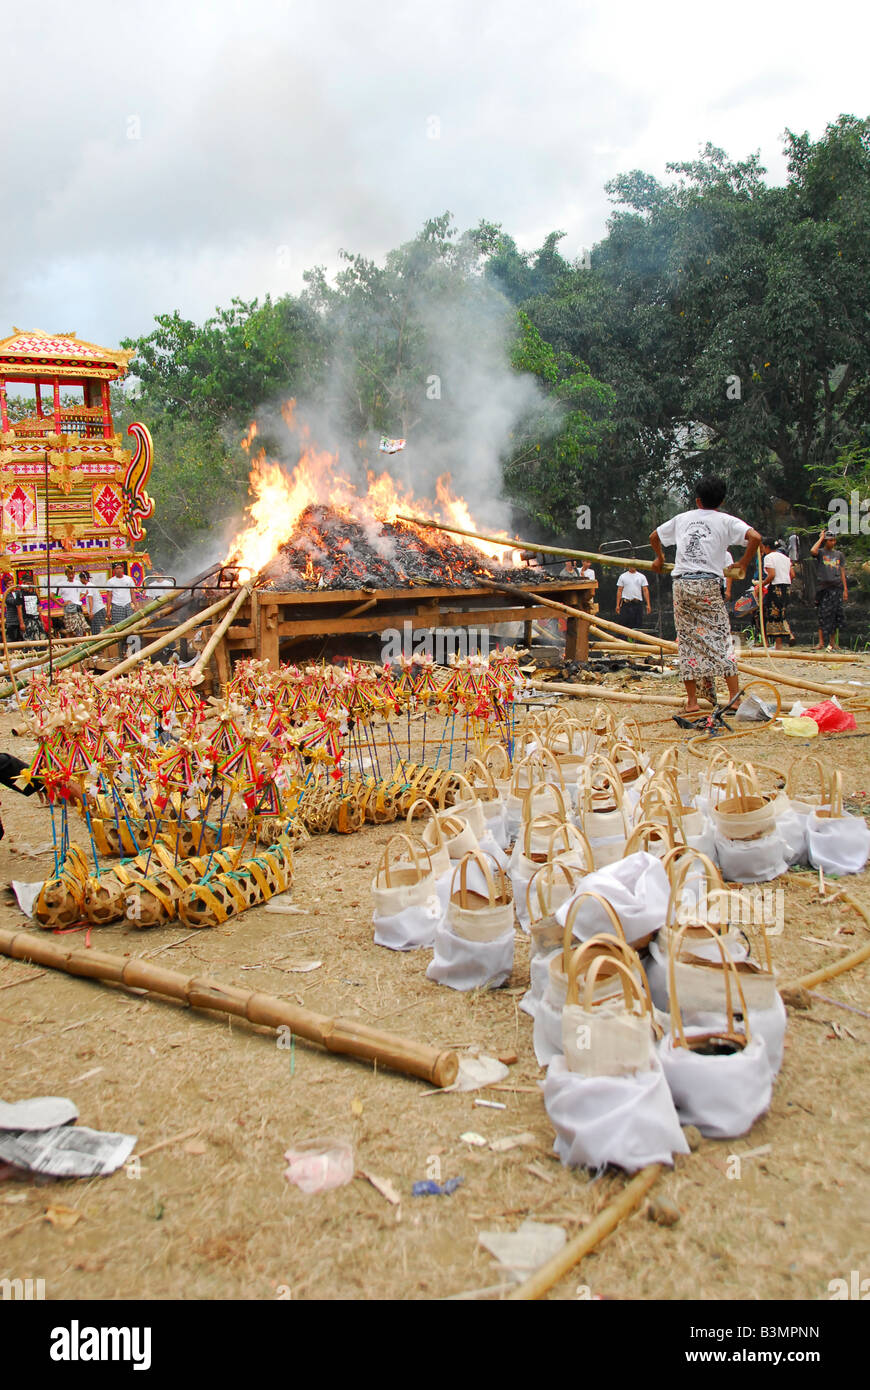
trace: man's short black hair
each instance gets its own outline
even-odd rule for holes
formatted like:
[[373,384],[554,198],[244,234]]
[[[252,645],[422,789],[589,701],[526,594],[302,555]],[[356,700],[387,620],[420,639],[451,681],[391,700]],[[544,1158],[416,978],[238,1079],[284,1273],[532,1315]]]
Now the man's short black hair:
[[696,489],[696,496],[701,502],[704,508],[713,510],[720,506],[725,497],[727,489],[724,480],[716,475],[705,475],[698,483]]
[[777,548],[777,543],[775,537],[771,535],[763,536],[762,545],[766,548],[772,550]]

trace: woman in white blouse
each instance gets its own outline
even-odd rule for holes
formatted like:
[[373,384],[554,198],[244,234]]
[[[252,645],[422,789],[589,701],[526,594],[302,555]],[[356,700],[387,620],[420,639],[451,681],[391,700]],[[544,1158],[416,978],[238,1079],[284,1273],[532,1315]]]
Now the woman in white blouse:
[[793,575],[793,565],[788,555],[777,548],[775,540],[771,537],[765,537],[762,542],[763,563],[765,580],[764,603],[763,613],[766,637],[775,639],[775,649],[781,649],[783,636],[788,637],[790,645],[794,645],[796,640],[788,623],[786,613]]

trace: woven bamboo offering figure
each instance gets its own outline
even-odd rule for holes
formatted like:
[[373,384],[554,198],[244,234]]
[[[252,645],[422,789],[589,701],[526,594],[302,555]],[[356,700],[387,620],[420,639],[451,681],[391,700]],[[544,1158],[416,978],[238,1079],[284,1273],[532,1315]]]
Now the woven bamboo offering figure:
[[179,915],[185,925],[196,928],[216,926],[246,909],[267,901],[274,895],[285,891],[291,886],[293,877],[293,859],[290,844],[280,842],[261,854],[234,866],[231,870],[217,874],[209,874],[207,878],[187,888],[179,901]]

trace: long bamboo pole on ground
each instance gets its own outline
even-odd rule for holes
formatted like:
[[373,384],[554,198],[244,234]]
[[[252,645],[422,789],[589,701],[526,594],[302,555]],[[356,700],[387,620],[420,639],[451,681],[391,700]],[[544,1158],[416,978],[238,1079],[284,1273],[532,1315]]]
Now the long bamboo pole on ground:
[[203,678],[203,672],[212,654],[240,608],[249,596],[255,585],[255,580],[251,579],[241,587],[220,622],[216,627],[205,647],[192,669],[191,678],[193,684],[199,684]]
[[[848,971],[870,960],[870,942],[827,966],[810,973],[783,986],[784,989],[796,990],[800,989],[811,990],[818,984]],[[870,915],[862,905],[851,894],[844,890],[840,890],[828,898],[830,902],[840,901],[850,907],[862,920],[866,928],[870,929]]]
[[[685,707],[685,697],[645,692],[634,693],[614,690],[608,687],[599,685],[585,685],[557,682],[533,682],[529,688],[539,693],[553,693],[569,695],[573,698],[592,698],[625,703],[652,704],[676,708]],[[699,697],[699,703],[709,704],[703,697]]]
[[[623,568],[630,563],[639,569],[652,571],[653,562],[626,556],[616,556],[559,547],[496,536],[484,535],[478,532],[410,515],[400,514],[394,519],[414,524],[425,529],[434,529],[497,545],[505,549],[514,549],[598,562],[600,565]],[[664,571],[669,572],[674,567],[670,564],[665,564]]]
[[191,1007],[242,1017],[254,1024],[290,1029],[290,1033],[318,1044],[333,1052],[374,1061],[442,1087],[452,1084],[458,1073],[458,1056],[454,1050],[440,1049],[353,1021],[316,1013],[269,994],[246,990],[205,977],[190,976],[155,965],[143,959],[60,945],[31,933],[0,929],[0,954],[89,979],[140,988],[187,1003]]
[[185,621],[132,656],[127,658],[111,669],[96,678],[95,684],[100,686],[123,674],[195,627],[202,625],[207,619],[224,610],[233,601],[234,593],[230,593],[226,597]]
[[658,1179],[662,1170],[662,1164],[652,1164],[643,1168],[627,1184],[621,1193],[560,1251],[532,1274],[527,1280],[508,1295],[508,1301],[529,1301],[539,1299],[576,1266],[583,1257],[593,1249],[608,1235],[637,1207]]
[[[548,598],[537,592],[531,595],[527,590],[514,585],[481,578],[482,585],[519,597],[529,606],[539,603],[596,625],[607,632],[630,637],[648,647],[674,653],[678,652],[677,644],[669,640],[650,636],[589,614],[582,610]],[[839,697],[853,699],[857,697],[855,689],[840,685],[829,684],[823,685],[804,678],[790,677],[764,667],[756,668],[739,660],[735,663],[738,669],[759,679],[765,679],[800,690],[806,690],[829,696],[835,694]]]

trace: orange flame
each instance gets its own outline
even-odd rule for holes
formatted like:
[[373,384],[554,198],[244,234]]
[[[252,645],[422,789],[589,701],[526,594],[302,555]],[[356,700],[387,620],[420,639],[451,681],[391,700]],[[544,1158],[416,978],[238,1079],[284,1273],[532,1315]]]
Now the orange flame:
[[[257,573],[277,554],[281,546],[293,536],[302,513],[312,504],[326,505],[349,518],[377,526],[395,521],[397,514],[413,512],[427,518],[475,530],[475,522],[464,499],[454,496],[449,473],[436,480],[436,500],[417,499],[386,472],[367,472],[367,491],[361,495],[352,480],[339,471],[338,457],[311,445],[309,429],[296,420],[294,399],[284,403],[281,412],[289,430],[300,435],[301,451],[295,467],[289,474],[279,464],[267,458],[263,449],[253,458],[249,484],[253,499],[248,509],[249,522],[235,537],[230,548],[229,560]],[[504,534],[504,544],[454,537],[500,563],[519,564],[519,553],[508,534]],[[252,423],[241,445],[248,450],[258,431]],[[418,528],[428,542],[436,541],[438,533],[425,528]]]

